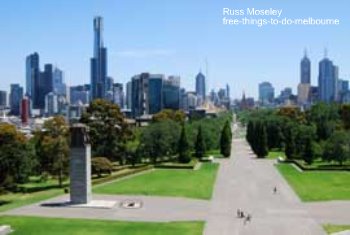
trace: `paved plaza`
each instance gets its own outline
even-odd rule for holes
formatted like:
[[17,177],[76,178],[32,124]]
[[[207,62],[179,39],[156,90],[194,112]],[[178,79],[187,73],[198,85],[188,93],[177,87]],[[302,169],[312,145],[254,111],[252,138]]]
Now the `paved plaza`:
[[[11,210],[1,214],[14,215],[28,215],[50,217],[79,218],[112,220],[165,222],[170,221],[192,221],[197,220],[206,221],[204,235],[267,234],[302,235],[325,234],[321,225],[325,223],[340,224],[350,224],[350,203],[346,201],[309,203],[302,203],[295,193],[275,168],[273,160],[256,159],[245,140],[236,138],[233,143],[232,158],[218,160],[220,164],[212,201],[170,197],[113,195],[93,195],[94,200],[116,201],[116,206],[111,209],[42,206],[43,203],[57,203],[70,200],[67,195],[58,197],[39,203]],[[131,199],[142,201],[142,209],[127,209],[119,207],[122,202]],[[244,224],[244,220],[236,217],[237,208],[252,216],[251,222]],[[273,187],[277,187],[277,194],[273,193]]]

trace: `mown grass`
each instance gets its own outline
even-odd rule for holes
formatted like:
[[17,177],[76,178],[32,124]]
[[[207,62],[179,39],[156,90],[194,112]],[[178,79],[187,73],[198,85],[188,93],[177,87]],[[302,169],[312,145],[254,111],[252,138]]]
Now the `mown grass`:
[[94,188],[94,193],[109,194],[119,194],[142,195],[172,196],[205,199],[210,199],[212,195],[214,183],[216,178],[216,174],[218,169],[218,164],[203,163],[203,164],[199,170],[190,170],[158,169],[148,173],[123,180],[99,186]]
[[317,201],[340,200],[350,200],[350,189],[349,185],[350,179],[350,172],[340,171],[308,171],[300,172],[291,165],[287,164],[278,164],[277,167],[280,172],[286,179],[291,186],[303,201]]
[[0,224],[5,224],[10,225],[14,231],[11,235],[59,235],[63,234],[72,235],[107,235],[111,234],[122,235],[161,235],[165,234],[170,235],[201,235],[203,230],[204,222],[176,222],[162,223],[140,222],[101,221],[97,220],[75,219],[64,219],[52,218],[30,217],[4,216],[0,216]]

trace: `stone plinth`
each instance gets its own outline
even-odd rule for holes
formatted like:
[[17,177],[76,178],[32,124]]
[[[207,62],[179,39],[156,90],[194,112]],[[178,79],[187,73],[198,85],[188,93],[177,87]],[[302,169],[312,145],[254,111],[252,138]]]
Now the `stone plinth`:
[[91,149],[86,132],[86,127],[81,124],[77,124],[71,127],[71,138],[70,161],[70,204],[88,204],[91,200]]

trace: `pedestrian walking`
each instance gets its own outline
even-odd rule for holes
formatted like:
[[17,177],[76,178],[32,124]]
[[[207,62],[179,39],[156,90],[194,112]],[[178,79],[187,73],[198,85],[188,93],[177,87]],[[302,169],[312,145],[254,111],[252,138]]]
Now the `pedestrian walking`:
[[277,193],[277,189],[276,185],[273,189],[273,193],[276,194]]

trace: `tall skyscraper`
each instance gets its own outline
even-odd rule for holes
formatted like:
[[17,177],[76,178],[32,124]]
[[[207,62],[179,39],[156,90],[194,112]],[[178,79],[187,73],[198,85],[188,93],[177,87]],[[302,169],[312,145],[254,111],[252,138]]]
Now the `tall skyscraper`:
[[265,104],[271,104],[274,100],[274,89],[271,83],[267,82],[263,82],[259,84],[259,98],[260,102],[264,105]]
[[84,105],[89,103],[89,92],[87,87],[82,85],[78,86],[71,86],[70,89],[70,104],[75,105],[79,104],[83,104]]
[[319,66],[319,76],[318,81],[319,91],[319,100],[323,102],[329,103],[332,102],[337,101],[338,91],[337,93],[338,83],[338,67],[334,66],[332,61],[328,59],[326,54],[324,59],[320,61]]
[[132,81],[128,81],[130,82],[127,82],[126,87],[126,105],[127,109],[131,109],[132,107]]
[[311,79],[311,63],[308,57],[307,58],[307,53],[305,49],[304,56],[300,63],[300,82],[298,85],[298,96],[297,98],[298,104],[304,106],[310,103],[310,99]]
[[310,84],[311,82],[311,63],[307,55],[306,50],[304,53],[304,56],[300,63],[300,83],[305,84]]
[[20,104],[23,97],[23,88],[18,84],[11,84],[10,101],[10,111],[12,115],[16,115],[16,116],[20,115]]
[[180,77],[176,76],[169,76],[167,80],[166,78],[163,83],[163,108],[165,109],[169,109],[178,110],[180,107]]
[[98,16],[94,18],[93,24],[94,34],[94,45],[93,58],[91,58],[91,100],[95,99],[100,98],[104,99],[106,97],[107,87],[107,50],[103,44],[103,18]]
[[55,67],[53,71],[52,80],[53,78],[53,92],[60,96],[66,96],[66,85],[64,82],[64,78],[63,71],[56,67]]
[[7,92],[5,91],[0,91],[0,109],[4,109],[7,105]]
[[30,99],[34,100],[35,92],[35,83],[38,83],[39,78],[40,74],[39,59],[39,55],[36,51],[35,53],[31,54],[26,57],[26,94]]
[[35,98],[33,106],[36,109],[44,110],[45,108],[45,96],[49,93],[53,91],[53,65],[51,64],[45,64],[43,72],[40,72],[39,82],[35,87]]
[[200,101],[198,102],[203,103],[205,101],[206,97],[206,84],[205,77],[200,71],[196,77],[196,93],[199,100],[200,98]]
[[156,74],[143,73],[139,75],[135,75],[132,79],[132,87],[131,91],[132,101],[131,103],[132,107],[132,116],[135,117],[145,115],[158,113],[163,108],[162,97],[162,89],[163,85],[164,75]]
[[228,84],[226,84],[226,95],[229,100],[230,98],[230,88]]
[[115,83],[112,85],[112,89],[113,99],[112,98],[113,103],[117,105],[122,109],[124,108],[124,97],[123,84],[119,83]]

